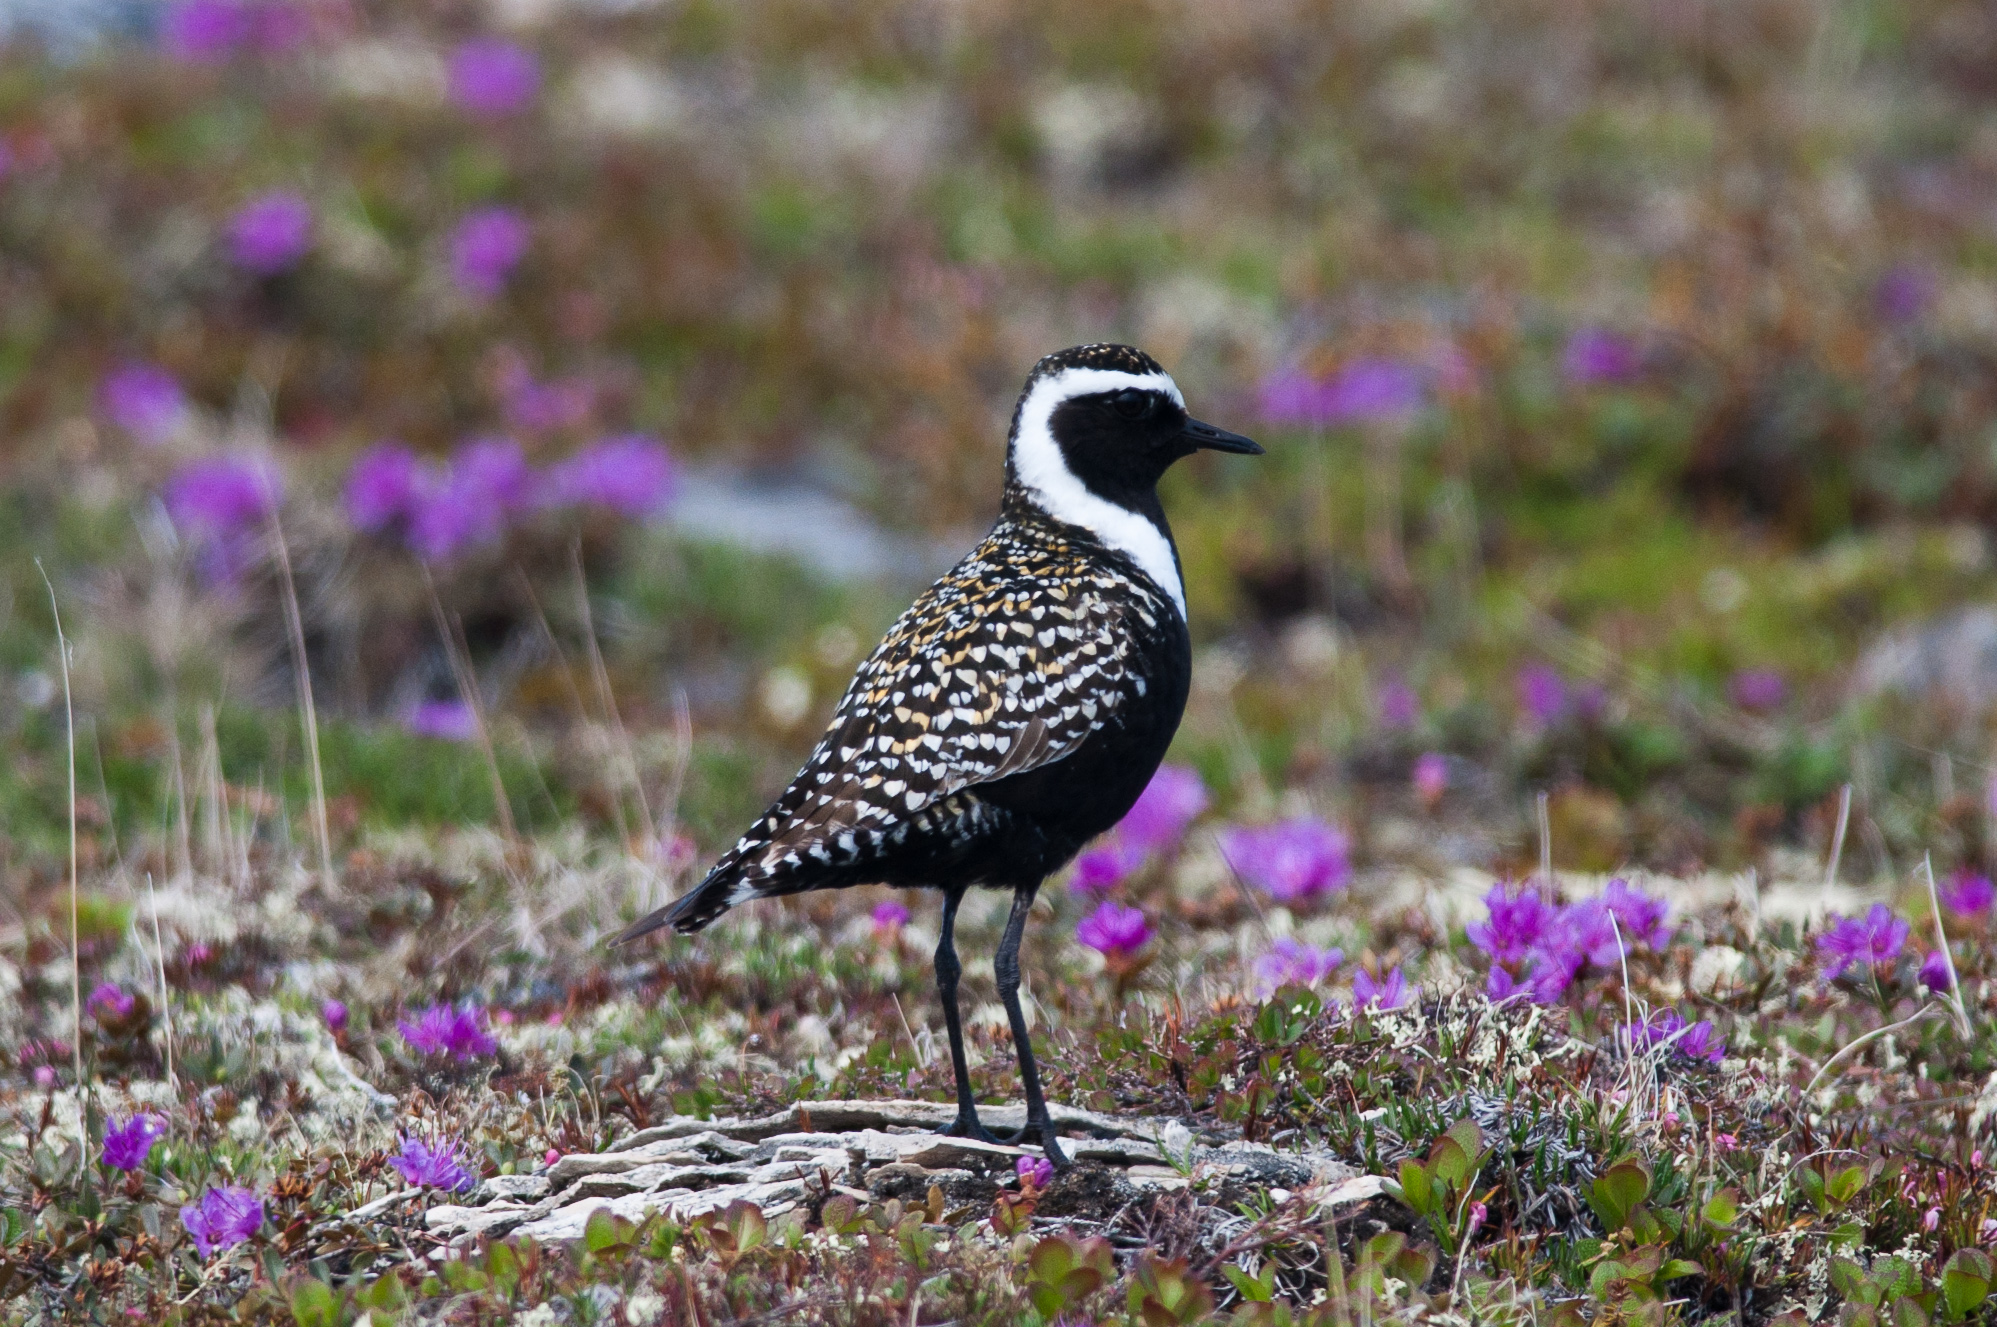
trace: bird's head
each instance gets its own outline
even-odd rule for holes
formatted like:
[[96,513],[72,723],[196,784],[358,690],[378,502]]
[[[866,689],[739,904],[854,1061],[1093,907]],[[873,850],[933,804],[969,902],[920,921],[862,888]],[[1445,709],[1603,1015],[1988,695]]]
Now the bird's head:
[[1255,455],[1264,450],[1250,439],[1189,417],[1180,389],[1159,364],[1142,350],[1115,344],[1093,344],[1066,349],[1044,357],[1031,372],[1014,413],[1008,444],[1007,475],[1052,515],[1092,529],[1096,523],[1086,517],[1096,501],[1148,516],[1156,509],[1155,485],[1173,463],[1201,449]]

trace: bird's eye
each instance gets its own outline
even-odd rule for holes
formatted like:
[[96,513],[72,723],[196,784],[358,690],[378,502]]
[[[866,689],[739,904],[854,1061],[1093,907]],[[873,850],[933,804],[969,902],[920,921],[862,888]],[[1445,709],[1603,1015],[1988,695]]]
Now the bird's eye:
[[1111,399],[1112,406],[1119,415],[1125,418],[1134,420],[1140,418],[1150,410],[1153,396],[1149,393],[1134,389],[1126,389],[1115,394]]

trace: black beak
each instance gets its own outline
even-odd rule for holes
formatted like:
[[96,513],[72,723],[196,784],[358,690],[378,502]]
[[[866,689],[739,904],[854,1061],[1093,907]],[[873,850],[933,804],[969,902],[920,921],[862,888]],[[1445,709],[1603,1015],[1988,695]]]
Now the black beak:
[[1189,418],[1182,432],[1182,437],[1195,450],[1203,449],[1243,455],[1263,455],[1265,449],[1247,437]]

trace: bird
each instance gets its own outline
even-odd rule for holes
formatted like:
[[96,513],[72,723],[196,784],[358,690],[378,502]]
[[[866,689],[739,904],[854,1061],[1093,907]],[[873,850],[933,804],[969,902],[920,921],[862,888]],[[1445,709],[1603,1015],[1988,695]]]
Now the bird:
[[1000,511],[987,537],[907,608],[857,671],[816,747],[786,789],[692,889],[615,936],[618,946],[665,927],[690,935],[749,900],[864,884],[940,890],[943,906],[934,969],[948,1035],[958,1110],[943,1134],[999,1142],[981,1123],[970,1083],[957,998],[962,968],[953,937],[959,905],[971,887],[1011,890],[1013,900],[993,968],[1013,1037],[1026,1106],[1025,1127],[1007,1141],[1037,1140],[1050,1163],[1069,1167],[1047,1107],[1019,998],[1019,952],[1028,915],[1041,884],[1128,812],[1159,766],[1183,716],[1191,679],[1191,646],[1180,560],[1155,486],[1171,465],[1200,450],[1259,456],[1264,448],[1249,438],[1191,418],[1178,385],[1153,357],[1131,346],[1098,342],[1049,353],[1031,369],[1011,416]]

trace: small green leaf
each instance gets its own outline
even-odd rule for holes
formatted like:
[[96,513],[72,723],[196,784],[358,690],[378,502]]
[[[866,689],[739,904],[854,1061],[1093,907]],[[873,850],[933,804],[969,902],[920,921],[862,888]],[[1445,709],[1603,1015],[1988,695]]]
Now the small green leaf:
[[1701,1212],[1701,1220],[1707,1225],[1719,1230],[1730,1230],[1739,1216],[1739,1194],[1736,1188],[1730,1186],[1718,1190],[1708,1199]]
[[1426,1169],[1437,1187],[1446,1191],[1459,1192],[1466,1187],[1471,1173],[1471,1157],[1453,1137],[1446,1135],[1433,1144]]
[[1671,1259],[1662,1263],[1653,1279],[1660,1284],[1684,1277],[1702,1275],[1705,1269],[1699,1262],[1681,1259]]
[[1840,1206],[1847,1204],[1866,1187],[1867,1178],[1865,1166],[1853,1165],[1837,1172],[1826,1182],[1825,1191],[1833,1203]]
[[1430,1214],[1433,1205],[1430,1178],[1428,1173],[1419,1162],[1410,1158],[1402,1161],[1399,1167],[1399,1178],[1402,1199],[1411,1210],[1423,1216]]
[[294,1284],[290,1294],[290,1309],[299,1327],[340,1327],[341,1315],[339,1303],[329,1286],[317,1279],[302,1279]]

